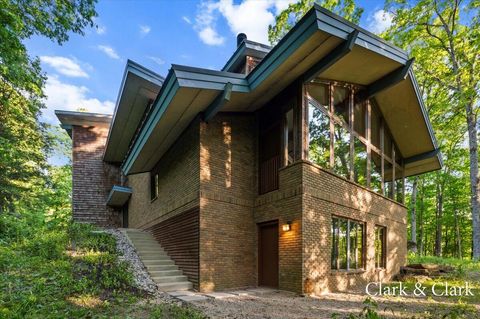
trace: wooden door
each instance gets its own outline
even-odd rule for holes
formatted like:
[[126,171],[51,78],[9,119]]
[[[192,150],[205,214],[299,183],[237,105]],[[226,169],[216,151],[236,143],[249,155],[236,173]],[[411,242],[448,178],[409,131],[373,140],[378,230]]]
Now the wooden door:
[[278,277],[279,273],[278,268],[278,220],[273,222],[263,223],[258,225],[258,280],[259,286],[264,286],[278,288]]

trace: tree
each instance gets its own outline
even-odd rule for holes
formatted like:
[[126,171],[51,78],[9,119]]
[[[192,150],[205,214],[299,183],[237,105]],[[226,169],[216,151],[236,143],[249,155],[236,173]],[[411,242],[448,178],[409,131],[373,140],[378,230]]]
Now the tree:
[[388,0],[385,8],[394,15],[392,27],[385,33],[387,39],[410,51],[412,56],[416,57],[416,73],[429,80],[437,83],[442,88],[443,94],[449,95],[449,101],[443,111],[447,115],[452,118],[462,117],[467,127],[469,152],[470,198],[473,238],[473,258],[480,259],[480,180],[478,163],[477,116],[479,101],[480,79],[480,2],[476,0],[465,1],[457,0],[422,0],[414,3],[401,0]]
[[269,41],[273,44],[279,41],[293,26],[298,21],[309,11],[315,2],[329,10],[334,12],[354,23],[358,24],[363,12],[363,8],[357,7],[354,0],[299,0],[298,2],[290,4],[287,9],[283,10],[275,19],[275,24],[269,26],[268,33],[269,37]]
[[46,159],[52,146],[52,140],[48,136],[46,128],[38,119],[42,108],[43,89],[45,78],[41,71],[39,59],[30,57],[22,41],[34,35],[45,36],[59,44],[66,42],[71,32],[83,34],[83,28],[93,25],[93,19],[96,15],[95,8],[96,0],[0,0],[0,163],[0,212],[13,210],[15,203],[29,200],[39,194],[38,192],[46,187],[49,169]]

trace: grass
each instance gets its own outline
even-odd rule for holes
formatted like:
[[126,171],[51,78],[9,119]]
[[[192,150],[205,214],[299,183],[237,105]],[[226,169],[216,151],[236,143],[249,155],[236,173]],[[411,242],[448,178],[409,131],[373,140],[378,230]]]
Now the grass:
[[[144,292],[135,288],[133,278],[127,264],[119,260],[114,238],[108,234],[96,231],[94,227],[89,225],[72,223],[67,226],[41,227],[30,233],[0,232],[0,318],[178,318],[203,318],[201,314],[192,309],[175,305],[157,304]],[[0,230],[12,224],[0,219]]]

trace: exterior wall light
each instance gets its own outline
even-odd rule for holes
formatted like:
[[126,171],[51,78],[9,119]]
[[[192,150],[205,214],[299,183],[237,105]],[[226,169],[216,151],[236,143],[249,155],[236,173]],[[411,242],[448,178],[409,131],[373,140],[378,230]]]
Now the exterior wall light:
[[291,221],[288,221],[287,223],[282,226],[282,230],[286,232],[286,231],[290,231],[291,229]]

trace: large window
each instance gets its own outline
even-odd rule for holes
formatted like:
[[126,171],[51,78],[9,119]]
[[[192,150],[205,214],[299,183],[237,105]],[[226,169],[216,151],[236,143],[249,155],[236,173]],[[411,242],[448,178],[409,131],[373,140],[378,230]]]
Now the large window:
[[332,217],[332,224],[331,239],[332,243],[331,266],[332,269],[341,270],[355,270],[364,268],[364,224],[359,222],[348,219],[336,217]]
[[374,244],[375,248],[375,267],[378,268],[386,268],[386,228],[382,226],[375,226],[375,240]]
[[338,175],[367,187],[387,197],[403,202],[404,184],[403,161],[378,107],[373,100],[365,100],[360,98],[358,93],[363,89],[354,85],[343,85],[317,80],[306,84],[306,102],[308,106],[308,122],[309,142],[308,155],[310,161],[332,171]]

